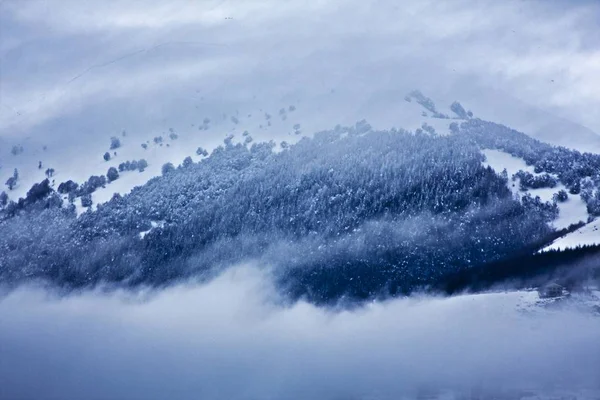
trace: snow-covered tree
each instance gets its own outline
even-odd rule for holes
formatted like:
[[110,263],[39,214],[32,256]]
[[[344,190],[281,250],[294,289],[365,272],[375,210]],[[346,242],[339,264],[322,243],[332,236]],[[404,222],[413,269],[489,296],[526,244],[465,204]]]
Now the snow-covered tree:
[[161,171],[162,174],[165,175],[175,170],[175,168],[173,164],[169,162],[170,163],[166,163],[162,166]]
[[121,143],[119,138],[115,136],[112,136],[110,140],[110,149],[113,150],[118,148],[121,147]]
[[108,182],[112,182],[119,178],[119,174],[118,170],[114,167],[110,167],[107,172],[106,177],[107,175]]

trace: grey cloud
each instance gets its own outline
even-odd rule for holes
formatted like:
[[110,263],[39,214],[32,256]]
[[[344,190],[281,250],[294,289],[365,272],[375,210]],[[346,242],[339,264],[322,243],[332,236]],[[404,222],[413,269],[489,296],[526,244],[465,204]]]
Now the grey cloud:
[[520,295],[503,293],[449,298],[411,298],[371,304],[356,310],[324,310],[302,302],[289,306],[281,306],[268,281],[258,269],[246,266],[233,269],[204,286],[187,285],[157,293],[133,294],[89,292],[62,298],[35,288],[22,288],[0,301],[0,398],[78,399],[154,398],[271,399],[328,399],[373,397],[384,399],[415,395],[420,388],[442,388],[467,392],[473,386],[494,390],[517,388],[551,392],[559,387],[570,390],[599,390],[600,348],[597,342],[600,332],[599,319],[569,309],[521,314],[516,310]]
[[[240,58],[231,62],[245,68],[243,82],[256,82],[259,89],[285,85],[298,90],[293,81],[256,81],[255,72],[276,70],[294,64],[301,71],[312,63],[309,56],[318,52],[323,64],[332,64],[337,72],[353,71],[366,65],[377,66],[398,64],[398,75],[409,65],[419,65],[422,69],[419,77],[411,76],[410,82],[386,82],[401,87],[432,81],[434,86],[465,76],[471,76],[485,87],[506,87],[523,101],[552,109],[560,114],[597,127],[580,107],[600,100],[588,89],[595,78],[594,65],[599,48],[581,44],[590,33],[598,31],[588,16],[598,14],[598,8],[590,3],[578,6],[550,5],[546,2],[481,2],[455,1],[443,3],[411,2],[363,2],[354,5],[346,2],[317,3],[307,10],[295,2],[262,2],[161,3],[154,7],[134,2],[110,2],[106,9],[98,10],[94,2],[76,2],[57,9],[44,0],[8,8],[11,17],[31,30],[48,33],[46,51],[35,51],[40,70],[57,74],[55,80],[31,76],[16,81],[35,81],[40,87],[31,93],[4,93],[12,107],[20,109],[42,97],[37,91],[50,92],[65,88],[65,83],[91,66],[110,62],[141,50],[145,51],[160,43],[190,42],[225,43],[231,45],[230,56]],[[212,56],[196,49],[181,47],[178,53],[160,58],[139,57],[139,66],[149,68],[149,73],[157,78],[137,85],[142,88],[169,80],[156,69],[157,61],[168,71],[170,65],[185,65]],[[85,79],[99,80],[106,89],[111,83],[132,79],[140,72],[127,61],[122,69],[94,70]],[[69,108],[70,102],[53,105],[56,99],[50,98],[27,116],[36,121],[47,107],[54,108],[48,117]],[[358,75],[343,84],[351,87],[363,80],[377,90],[384,84],[377,75]],[[222,77],[218,91],[224,94],[229,90],[227,77]],[[349,47],[354,54],[340,58],[339,49]],[[8,74],[18,73],[23,65],[6,68]],[[238,18],[228,23],[222,16],[236,13]],[[82,83],[65,90],[80,94]],[[33,52],[24,45],[21,51],[25,56]],[[127,97],[136,97],[136,91],[127,90]],[[95,102],[82,96],[77,102]],[[321,83],[319,79],[310,81],[313,87]],[[106,97],[116,97],[107,90]]]

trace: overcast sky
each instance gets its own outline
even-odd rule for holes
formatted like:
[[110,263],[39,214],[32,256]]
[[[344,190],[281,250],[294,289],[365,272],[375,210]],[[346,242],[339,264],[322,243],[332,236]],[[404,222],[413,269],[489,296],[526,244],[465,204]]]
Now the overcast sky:
[[[466,103],[478,96],[470,91],[484,88],[504,91],[517,99],[600,131],[597,109],[600,104],[600,30],[600,5],[591,1],[382,1],[271,1],[183,0],[179,1],[129,0],[104,1],[58,0],[4,0],[0,6],[0,51],[1,85],[0,136],[25,135],[43,130],[54,133],[103,122],[103,129],[115,129],[123,125],[148,126],[164,120],[191,119],[191,113],[202,97],[226,111],[254,101],[265,103],[290,97],[322,104],[320,96],[332,89],[346,90],[360,119],[360,107],[373,95],[389,101],[391,92],[417,86],[446,101],[452,91]],[[359,99],[361,92],[370,95]]]

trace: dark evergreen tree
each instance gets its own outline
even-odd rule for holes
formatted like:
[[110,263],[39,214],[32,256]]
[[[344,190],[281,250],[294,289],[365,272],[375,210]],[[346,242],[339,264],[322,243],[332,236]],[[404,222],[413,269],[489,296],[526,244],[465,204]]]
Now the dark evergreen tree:
[[148,166],[148,162],[144,159],[140,159],[138,162],[137,167],[139,172],[143,172]]
[[13,190],[17,183],[17,179],[16,179],[13,177],[9,177],[5,183],[9,190]]
[[562,189],[560,191],[553,195],[554,202],[555,201],[561,203],[567,201],[568,199],[568,195],[566,191]]
[[110,140],[110,149],[113,150],[118,148],[121,147],[121,143],[119,138],[115,136],[112,136]]
[[11,154],[17,156],[15,155],[21,154],[24,150],[23,146],[19,145],[14,145],[11,149]]
[[456,101],[451,104],[450,108],[459,118],[464,119],[468,119],[469,117],[466,111],[463,107],[459,102]]
[[8,194],[7,196],[6,192],[2,191],[0,194],[0,207],[5,207],[8,203]]
[[35,183],[26,194],[25,203],[30,204],[34,203],[47,197],[52,191],[50,187],[50,183],[48,179],[46,179],[39,183]]
[[165,175],[175,170],[175,168],[173,164],[171,163],[166,163],[162,166],[161,171],[161,172],[164,176]]
[[5,183],[9,190],[13,190],[16,185],[17,185],[19,178],[19,174],[17,169],[15,168],[13,172],[13,176],[9,177]]
[[184,167],[188,167],[192,165],[193,163],[193,162],[192,158],[188,156],[183,161],[182,166]]
[[118,170],[114,167],[110,167],[107,172],[107,176],[108,182],[112,182],[119,178],[119,174]]
[[85,194],[81,196],[81,203],[82,207],[87,207],[85,208],[91,207],[93,203],[92,200],[91,194]]

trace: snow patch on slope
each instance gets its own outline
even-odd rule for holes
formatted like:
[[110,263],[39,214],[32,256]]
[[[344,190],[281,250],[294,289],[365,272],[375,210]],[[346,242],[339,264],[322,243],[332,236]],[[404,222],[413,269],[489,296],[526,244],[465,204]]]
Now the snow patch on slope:
[[155,228],[160,227],[160,228],[164,227],[165,223],[165,221],[151,221],[151,228],[148,230],[140,232],[139,235],[140,239],[144,239],[145,236],[149,233]]
[[[536,175],[532,166],[527,165],[523,159],[502,151],[490,149],[481,150],[486,158],[484,165],[492,167],[499,174],[506,168],[509,179],[508,185],[512,192],[520,197],[529,192],[533,197],[539,196],[542,201],[553,201],[553,195],[562,189],[566,191],[566,187],[560,183],[554,188],[529,189],[528,191],[523,191],[519,189],[519,182],[518,177],[514,182],[511,177],[520,170],[526,171]],[[558,203],[559,211],[559,217],[553,222],[553,226],[557,229],[562,229],[579,222],[587,222],[589,216],[586,203],[582,200],[580,196],[569,195],[569,199],[562,203]]]
[[564,236],[556,240],[550,245],[543,249],[543,251],[548,250],[563,250],[569,248],[574,248],[578,246],[593,245],[600,245],[600,223],[597,219],[579,229]]

